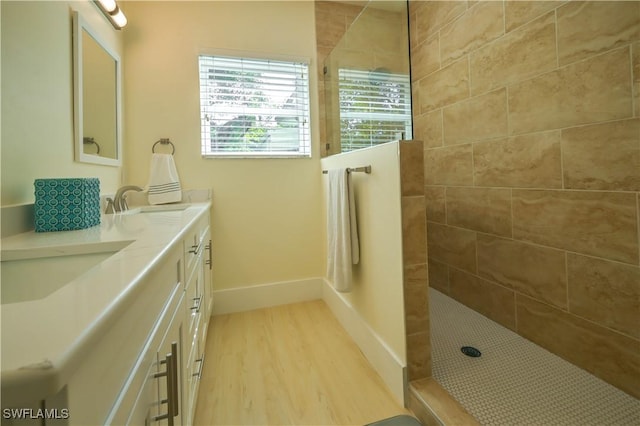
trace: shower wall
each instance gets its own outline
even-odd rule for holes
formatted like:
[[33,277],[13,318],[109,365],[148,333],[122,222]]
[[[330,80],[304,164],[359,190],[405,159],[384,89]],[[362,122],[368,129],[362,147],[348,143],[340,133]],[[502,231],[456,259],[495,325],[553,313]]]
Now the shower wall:
[[640,194],[640,2],[410,1],[410,31],[414,116],[414,138],[424,140],[424,175],[426,206],[429,284],[464,304],[634,396],[640,397],[640,272],[639,264]]

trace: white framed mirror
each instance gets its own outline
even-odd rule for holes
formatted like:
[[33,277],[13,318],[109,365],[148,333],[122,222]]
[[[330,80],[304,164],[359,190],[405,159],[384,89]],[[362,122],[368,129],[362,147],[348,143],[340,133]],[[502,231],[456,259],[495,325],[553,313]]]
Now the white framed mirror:
[[121,151],[122,129],[120,92],[121,88],[121,65],[119,55],[107,45],[83,18],[77,10],[73,15],[73,49],[74,71],[74,127],[75,161],[112,166],[121,166]]

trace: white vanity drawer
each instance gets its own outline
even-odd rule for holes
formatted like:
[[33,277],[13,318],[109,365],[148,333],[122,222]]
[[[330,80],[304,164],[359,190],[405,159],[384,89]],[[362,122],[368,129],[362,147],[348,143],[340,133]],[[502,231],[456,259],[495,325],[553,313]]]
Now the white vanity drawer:
[[196,264],[196,259],[205,249],[206,244],[205,237],[208,231],[210,216],[209,214],[204,214],[195,225],[188,230],[183,241],[184,247],[185,269],[185,276],[189,276]]

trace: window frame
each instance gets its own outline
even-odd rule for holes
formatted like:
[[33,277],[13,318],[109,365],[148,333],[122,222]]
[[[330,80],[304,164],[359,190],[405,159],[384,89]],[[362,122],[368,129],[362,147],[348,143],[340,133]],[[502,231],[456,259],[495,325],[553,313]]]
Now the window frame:
[[[260,52],[261,53],[240,50],[218,49],[201,49],[197,54],[198,80],[198,92],[200,128],[200,153],[202,158],[216,159],[231,158],[243,158],[254,159],[258,158],[283,159],[300,159],[313,158],[314,149],[312,142],[311,113],[311,60],[306,57]],[[207,142],[211,142],[211,139],[205,139],[206,128],[202,102],[203,89],[201,83],[201,56],[216,57],[252,61],[266,61],[281,62],[303,66],[305,79],[303,81],[305,93],[300,98],[306,105],[289,113],[283,110],[278,116],[292,115],[303,118],[305,124],[297,125],[299,136],[297,140],[299,151],[236,151],[216,151],[206,146]]]

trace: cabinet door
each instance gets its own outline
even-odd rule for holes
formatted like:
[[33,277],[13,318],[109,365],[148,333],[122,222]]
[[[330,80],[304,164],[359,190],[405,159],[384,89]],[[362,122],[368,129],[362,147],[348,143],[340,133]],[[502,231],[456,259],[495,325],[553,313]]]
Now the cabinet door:
[[184,317],[182,314],[183,310],[178,308],[157,353],[156,372],[154,376],[157,380],[158,390],[158,396],[157,401],[159,414],[153,418],[151,424],[156,425],[178,426],[183,424],[183,388],[181,378],[182,378],[183,350],[183,331]]
[[158,399],[158,380],[154,377],[156,369],[156,365],[151,365],[148,369],[146,379],[143,384],[136,402],[134,405],[126,424],[134,426],[149,426],[152,424],[152,420],[158,416],[158,405],[156,402]]

